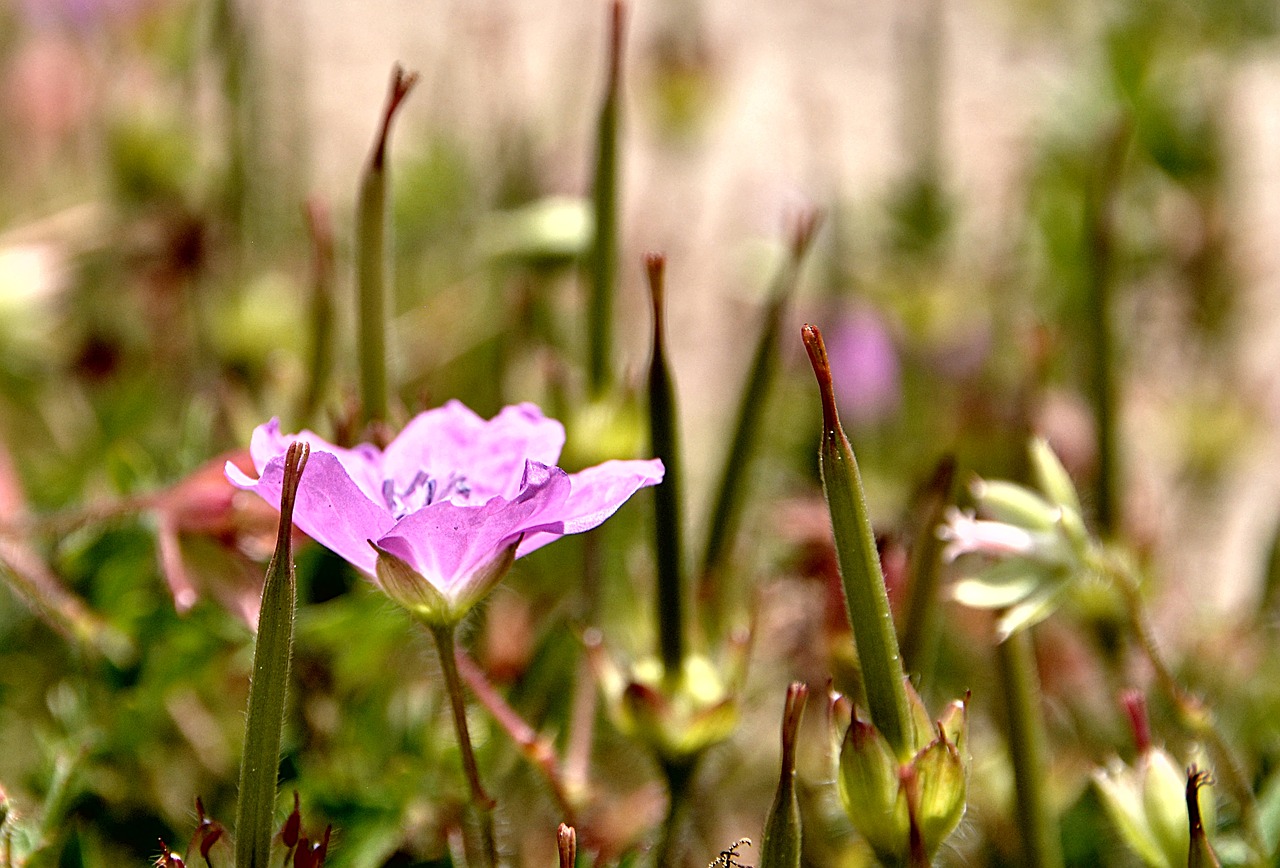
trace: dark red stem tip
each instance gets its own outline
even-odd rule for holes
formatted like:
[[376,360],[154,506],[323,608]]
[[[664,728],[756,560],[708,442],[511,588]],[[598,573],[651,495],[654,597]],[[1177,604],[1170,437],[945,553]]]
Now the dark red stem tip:
[[402,103],[419,79],[417,72],[406,72],[400,63],[393,65],[387,97],[372,159],[374,167],[381,169],[385,162],[386,147],[391,123]]
[[663,311],[666,257],[663,253],[652,252],[645,255],[644,261],[651,294],[656,329],[661,330],[662,316]]
[[608,86],[610,91],[616,90],[620,77],[624,39],[626,12],[626,4],[621,0],[613,0],[610,11],[609,50],[608,56],[609,72]]
[[795,753],[798,730],[808,696],[808,686],[801,682],[794,682],[789,685],[786,696],[782,728],[782,774],[794,774],[796,759]]
[[824,431],[833,432],[840,429],[831,371],[826,349],[820,330],[812,324],[805,324],[802,329],[802,338],[817,380],[821,396],[824,420]]

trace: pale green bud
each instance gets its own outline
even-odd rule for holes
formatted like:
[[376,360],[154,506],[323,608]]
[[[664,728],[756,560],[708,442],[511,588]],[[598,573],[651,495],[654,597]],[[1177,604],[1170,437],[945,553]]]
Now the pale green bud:
[[1075,486],[1065,468],[1047,443],[1043,438],[1035,437],[1030,444],[1030,456],[1032,468],[1037,484],[1051,502],[1065,509],[1081,514],[1082,510],[1080,499]]

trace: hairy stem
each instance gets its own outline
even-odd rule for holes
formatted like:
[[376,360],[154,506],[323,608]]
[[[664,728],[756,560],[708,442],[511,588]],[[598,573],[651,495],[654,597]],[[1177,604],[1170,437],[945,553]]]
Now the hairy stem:
[[1030,629],[1015,632],[996,646],[998,670],[1007,712],[1009,748],[1014,769],[1017,812],[1023,840],[1023,864],[1036,868],[1062,868],[1063,864],[1059,831],[1047,790],[1046,743],[1034,649]]
[[454,632],[453,626],[437,625],[428,625],[436,644],[449,697],[465,775],[469,786],[472,806],[478,817],[481,837],[480,852],[483,868],[496,868],[498,860],[493,820],[494,801],[487,793],[482,785],[466,718],[465,697],[457,663]]

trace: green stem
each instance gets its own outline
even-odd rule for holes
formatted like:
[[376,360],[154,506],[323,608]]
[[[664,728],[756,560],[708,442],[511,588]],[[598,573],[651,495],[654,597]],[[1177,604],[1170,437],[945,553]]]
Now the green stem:
[[333,368],[334,299],[333,295],[334,243],[332,226],[328,210],[318,198],[307,202],[305,213],[312,249],[312,278],[310,347],[307,388],[299,410],[301,426],[310,424],[323,404]]
[[1114,290],[1115,231],[1113,213],[1121,182],[1124,155],[1128,140],[1127,124],[1120,123],[1108,135],[1103,145],[1102,168],[1087,196],[1085,220],[1087,249],[1090,346],[1092,356],[1090,393],[1097,427],[1098,457],[1096,508],[1098,526],[1104,537],[1114,536],[1120,521],[1119,466],[1117,429],[1118,421],[1117,368],[1111,322]]
[[1046,743],[1034,649],[1030,630],[1020,630],[996,646],[998,670],[1006,705],[1009,746],[1015,779],[1016,806],[1023,839],[1023,864],[1036,868],[1063,868],[1059,828],[1047,793]]
[[680,837],[690,805],[691,785],[697,763],[697,757],[683,762],[663,762],[663,771],[666,779],[669,796],[668,810],[662,828],[660,841],[655,853],[654,868],[671,868],[680,864]]
[[299,483],[310,450],[306,443],[293,442],[286,455],[280,506],[280,518],[275,553],[266,571],[250,687],[236,821],[236,868],[267,868],[275,822],[275,802],[281,740],[284,722],[296,603],[296,586],[291,547],[293,510]]
[[478,765],[474,753],[468,727],[462,681],[457,666],[454,630],[452,626],[428,625],[434,639],[439,655],[452,710],[454,724],[459,744],[464,772],[470,789],[472,806],[478,817],[481,837],[480,854],[484,868],[496,868],[498,860],[493,820],[494,801],[486,792],[481,782]]
[[661,657],[667,679],[678,678],[682,675],[685,650],[685,621],[682,572],[683,557],[680,506],[681,467],[679,457],[674,389],[665,353],[664,279],[665,259],[656,253],[645,257],[653,304],[653,348],[649,376],[649,402],[652,455],[662,460],[665,469],[664,480],[654,490],[656,547],[658,629]]
[[793,231],[788,256],[774,278],[752,362],[740,396],[735,425],[712,509],[705,549],[698,575],[698,599],[704,603],[703,611],[708,635],[715,635],[718,630],[722,572],[740,524],[745,499],[743,494],[752,458],[759,440],[766,403],[778,366],[778,348],[780,332],[788,303],[795,290],[800,269],[817,227],[817,212],[808,211],[798,219]]
[[608,388],[611,376],[613,302],[616,288],[618,252],[618,193],[619,183],[618,150],[620,99],[620,82],[626,6],[618,0],[611,4],[606,86],[598,120],[596,162],[593,189],[595,232],[589,256],[590,292],[588,303],[588,375],[591,394],[598,398]]
[[416,74],[407,74],[397,65],[393,68],[390,86],[381,121],[368,164],[362,177],[357,207],[356,246],[359,326],[358,335],[363,420],[367,423],[386,420],[389,406],[388,368],[386,343],[389,328],[387,275],[390,257],[386,159],[391,123],[403,101],[417,80]]
[[473,694],[518,747],[525,759],[543,775],[566,821],[570,824],[576,824],[576,808],[571,798],[565,775],[561,768],[552,743],[538,734],[503,698],[489,681],[483,670],[462,649],[455,649],[455,660],[460,674]]
[[828,357],[819,329],[805,324],[802,334],[820,388],[823,410],[823,430],[820,448],[820,463],[823,485],[828,503],[844,591],[846,608],[862,669],[867,705],[872,721],[902,762],[906,762],[916,750],[900,653],[875,540],[866,505],[862,482],[854,453],[840,425]]
[[918,689],[923,695],[932,678],[939,638],[939,589],[941,584],[943,543],[937,534],[938,527],[944,523],[946,510],[952,501],[952,490],[956,467],[954,457],[948,456],[939,462],[925,490],[920,511],[922,517],[914,536],[909,567],[910,582],[905,623],[901,639],[901,649],[905,667],[919,677]]

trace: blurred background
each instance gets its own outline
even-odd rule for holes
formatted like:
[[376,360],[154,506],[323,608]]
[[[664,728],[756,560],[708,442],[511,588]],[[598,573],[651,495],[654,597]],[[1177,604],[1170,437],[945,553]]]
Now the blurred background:
[[[2,554],[20,593],[0,592],[0,781],[22,805],[63,797],[59,865],[143,860],[157,837],[182,841],[195,793],[228,821],[249,642],[246,627],[275,520],[226,505],[218,460],[270,415],[338,437],[354,392],[352,252],[354,201],[394,62],[422,76],[397,123],[390,159],[396,261],[394,367],[402,415],[458,396],[486,416],[510,401],[536,400],[569,426],[568,465],[647,449],[637,413],[604,414],[583,400],[583,292],[597,115],[604,83],[607,9],[603,2],[236,2],[232,0],[11,0],[0,9],[0,495],[9,530]],[[784,378],[767,419],[748,523],[761,534],[742,556],[744,583],[768,587],[811,568],[802,556],[826,528],[815,505],[817,406],[798,338],[800,322],[818,322],[829,337],[846,426],[864,465],[874,519],[892,529],[940,455],[957,454],[963,473],[1021,475],[1027,434],[1047,435],[1079,483],[1102,531],[1126,538],[1156,577],[1157,622],[1179,655],[1273,619],[1280,580],[1280,116],[1280,12],[1271,0],[751,0],[651,0],[628,9],[624,61],[616,392],[633,400],[649,357],[649,305],[639,257],[651,249],[667,253],[670,349],[680,404],[691,532],[700,534],[771,277],[785,256],[787,226],[807,206],[824,219],[783,332]],[[300,722],[286,762],[316,813],[346,830],[344,865],[440,864],[446,808],[419,796],[420,721],[439,710],[426,644],[344,567],[313,548],[301,555]],[[548,638],[576,612],[560,578],[579,554],[570,543],[521,567],[486,615],[523,626],[509,649],[476,627],[477,654],[536,716],[566,714],[551,672],[571,670],[572,642]],[[707,846],[757,830],[771,784],[762,758],[739,803],[727,759]],[[764,608],[797,634],[763,650],[756,678],[771,701],[801,666],[808,609]],[[979,807],[959,859],[1000,862],[998,810]],[[317,309],[332,304],[332,378],[310,395]],[[80,645],[101,626],[134,646],[105,660]],[[1097,420],[1113,412],[1112,469],[1101,471]],[[776,738],[775,701],[740,729]],[[191,586],[204,602],[179,617],[168,597]],[[618,573],[644,576],[647,560],[623,545]],[[1256,730],[1246,741],[1267,766],[1276,738]],[[655,794],[639,779],[623,785],[651,813]],[[624,828],[603,837],[626,853],[641,833]],[[422,675],[391,684],[387,657]],[[449,777],[457,757],[434,757],[431,774]],[[65,794],[52,788],[61,768],[77,770]],[[648,518],[637,513],[618,535],[635,538]],[[515,825],[553,819],[548,804]],[[549,833],[529,858],[552,859]],[[332,270],[314,251],[332,238]],[[982,682],[958,662],[954,682]],[[532,617],[548,599],[557,618]]]

